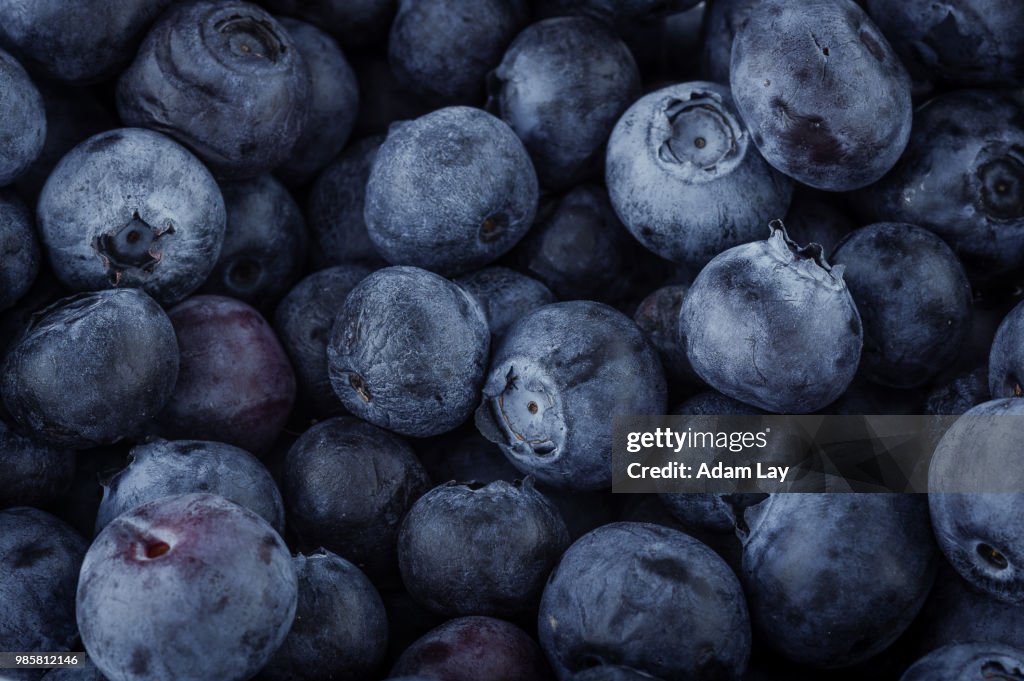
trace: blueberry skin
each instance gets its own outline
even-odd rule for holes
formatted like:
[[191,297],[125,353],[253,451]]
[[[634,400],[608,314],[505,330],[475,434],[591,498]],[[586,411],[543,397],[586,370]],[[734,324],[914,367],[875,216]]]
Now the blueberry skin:
[[299,536],[303,545],[314,548],[322,546],[354,563],[377,581],[397,574],[396,547],[401,520],[416,500],[431,487],[426,472],[407,443],[396,436],[352,417],[337,417],[318,423],[297,439],[288,452],[285,464],[283,487],[290,525]]
[[70,488],[76,467],[75,456],[71,451],[46,445],[18,433],[5,423],[0,420],[0,509],[15,506],[44,506],[55,500]]
[[421,675],[426,678],[453,681],[550,681],[551,673],[537,644],[524,632],[514,625],[502,620],[480,616],[453,619],[430,631],[404,651],[391,670],[389,678]]
[[535,224],[509,256],[519,268],[543,282],[559,298],[565,300],[615,300],[626,296],[645,265],[643,259],[647,252],[640,248],[619,220],[609,200],[607,191],[601,185],[580,185],[559,197],[548,196],[541,200]]
[[807,413],[823,408],[844,393],[856,373],[862,345],[862,327],[859,313],[843,280],[842,266],[830,267],[814,244],[802,249],[788,239],[780,223],[773,223],[770,239],[737,246],[716,256],[696,277],[680,311],[680,334],[692,367],[709,385],[730,397],[773,413]]
[[351,563],[323,549],[308,555],[297,554],[293,559],[298,580],[298,599],[295,622],[284,641],[256,678],[262,681],[361,681],[372,678],[383,660],[387,647],[387,621],[383,602],[370,581]]
[[956,359],[970,326],[972,307],[971,287],[962,266],[954,253],[939,237],[922,228],[902,223],[878,223],[853,231],[837,246],[830,259],[834,266],[845,266],[843,278],[862,317],[864,342],[860,368],[869,379],[882,385],[898,388],[914,388],[925,384]]
[[701,35],[702,39],[699,71],[703,79],[727,85],[729,81],[732,46],[737,30],[747,19],[756,0],[713,0],[706,9]]
[[327,343],[332,326],[347,296],[356,285],[372,272],[371,268],[358,264],[333,266],[313,273],[295,285],[277,306],[273,321],[279,340],[289,356],[296,375],[300,395],[316,416],[325,416],[346,413],[330,382],[327,361]]
[[656,349],[670,384],[681,383],[702,383],[700,379],[693,370],[686,355],[685,348],[680,346],[678,339],[679,316],[683,301],[689,289],[686,284],[673,284],[656,289],[640,302],[633,316],[634,321],[645,334],[652,346]]
[[269,451],[285,424],[295,399],[296,380],[287,356],[266,320],[253,308],[243,302],[221,296],[201,295],[192,297],[172,308],[168,313],[177,336],[181,354],[181,369],[173,394],[157,418],[154,430],[164,438],[212,440],[234,445],[260,456]]
[[239,681],[250,678],[268,661],[289,631],[297,608],[297,577],[287,548],[277,533],[258,514],[213,494],[185,494],[152,501],[116,518],[93,540],[82,565],[76,600],[78,628],[89,658],[112,681],[225,679]]
[[1024,650],[996,644],[979,642],[947,646],[931,653],[918,661],[907,670],[900,681],[980,681],[1001,676],[1008,678],[1020,676],[1024,663]]
[[284,503],[273,477],[262,463],[243,449],[219,442],[188,440],[170,441],[158,440],[132,448],[126,467],[103,482],[103,498],[99,506],[95,529],[97,534],[116,517],[141,505],[160,498],[196,492],[206,492],[219,495],[259,514],[280,534],[284,531]]
[[366,188],[373,162],[384,137],[374,136],[353,143],[319,175],[310,189],[306,209],[307,223],[315,247],[310,254],[312,261],[321,266],[334,265],[353,262],[383,262],[369,236],[363,215],[364,211]]
[[1024,303],[1019,303],[1004,317],[998,328],[991,346],[988,362],[988,386],[993,399],[1024,396]]
[[374,161],[366,188],[364,215],[370,238],[379,253],[392,264],[413,265],[449,275],[459,274],[487,265],[511,249],[532,225],[537,205],[538,189],[535,171],[521,142],[506,124],[482,110],[466,107],[447,107],[391,128]]
[[127,0],[113,4],[99,0],[3,0],[0,4],[0,14],[5,18],[0,30],[0,43],[15,52],[29,69],[40,72],[49,79],[76,84],[92,83],[114,76],[130,61],[147,30],[172,0]]
[[947,382],[938,384],[929,392],[926,398],[924,413],[938,415],[961,415],[971,408],[991,399],[991,394],[988,384],[988,374],[986,367],[982,366],[968,372],[959,373]]
[[176,138],[200,157],[220,178],[247,179],[269,171],[287,161],[302,132],[307,119],[311,82],[309,70],[288,33],[272,16],[257,6],[240,0],[198,0],[173,6],[151,29],[131,66],[122,73],[117,88],[117,106],[120,117],[127,125],[152,128]]
[[[47,126],[44,104],[41,94],[19,62],[7,52],[0,50],[0,92],[4,92],[4,108],[0,115],[0,187],[11,184],[28,169],[41,152],[45,141]],[[0,27],[0,38],[5,28]],[[9,20],[5,15],[4,25]]]
[[665,380],[657,354],[631,320],[607,305],[590,301],[572,301],[543,306],[517,322],[509,330],[494,353],[483,392],[484,400],[477,411],[476,422],[482,434],[500,447],[518,469],[551,487],[584,490],[595,490],[611,487],[611,434],[609,417],[630,414],[662,414],[667,405]]
[[337,38],[345,49],[367,47],[377,44],[385,39],[396,10],[397,0],[263,0],[263,4],[276,13],[296,16],[318,26]]
[[747,21],[738,28],[731,52],[730,81],[737,108],[762,155],[773,167],[804,184],[831,191],[846,191],[860,188],[878,180],[898,161],[910,137],[912,113],[910,78],[890,45],[868,16],[853,0],[767,0],[751,8]]
[[750,142],[750,136],[737,113],[728,88],[716,83],[694,82],[670,86],[646,95],[633,104],[616,124],[608,143],[605,177],[612,205],[625,226],[646,248],[674,262],[700,266],[727,248],[758,239],[765,223],[785,215],[792,191],[791,183],[767,164]]
[[510,326],[516,321],[539,307],[555,302],[555,296],[544,284],[537,280],[508,268],[495,266],[484,268],[455,279],[456,283],[477,300],[483,310],[493,338],[502,337]]
[[10,308],[30,290],[37,276],[40,264],[40,251],[33,224],[31,212],[12,190],[0,190],[0,253],[4,253],[3,266],[0,270],[0,311]]
[[857,199],[866,219],[906,222],[932,230],[946,241],[961,259],[973,281],[988,280],[1018,269],[1024,261],[1024,164],[1018,149],[1024,142],[1020,107],[998,92],[960,91],[935,97],[915,112],[913,131],[906,152],[898,164],[882,180],[865,190]]
[[501,62],[488,78],[488,108],[509,124],[523,142],[532,159],[542,186],[555,191],[565,190],[593,175],[599,175],[605,144],[618,118],[640,93],[640,78],[634,59],[626,46],[608,26],[584,17],[560,17],[536,22],[521,32],[507,49]]
[[[6,651],[69,651],[76,645],[77,636],[74,606],[75,592],[80,567],[88,545],[86,541],[67,525],[53,516],[35,508],[15,507],[0,512],[0,598],[5,605],[0,616],[0,648]],[[41,672],[33,671],[16,679],[39,679]]]
[[269,307],[276,303],[299,277],[305,264],[308,238],[301,210],[286,188],[270,175],[263,175],[250,180],[222,183],[221,187],[227,215],[223,244],[213,270],[201,288],[201,292],[230,296],[256,306]]
[[561,680],[577,672],[601,664],[620,664],[661,678],[698,679],[741,679],[750,654],[750,623],[741,586],[729,566],[710,549],[684,533],[654,524],[618,522],[603,526],[584,536],[566,551],[544,590],[538,618],[539,641]]
[[924,602],[933,581],[937,560],[924,500],[916,495],[884,494],[776,494],[745,512],[748,531],[740,536],[743,542],[742,577],[758,638],[791,661],[819,668],[843,668],[866,660],[891,645],[910,624]]
[[490,335],[485,314],[475,299],[454,283],[428,271],[412,267],[391,267],[376,271],[357,284],[346,299],[333,326],[327,349],[329,376],[334,389],[345,407],[353,414],[369,422],[404,435],[423,437],[445,433],[463,423],[478,405],[489,352]]
[[[948,429],[936,447],[929,469],[929,502],[936,538],[943,553],[960,575],[978,589],[1000,600],[1018,605],[1024,604],[1024,496],[1019,491],[1024,480],[1016,463],[1017,441],[1015,425],[1024,413],[1024,402],[1016,398],[1002,398],[983,403],[971,409]],[[962,480],[971,481],[975,487],[985,486],[986,492],[969,494],[949,492]],[[992,417],[1005,417],[1006,426],[997,427]]]
[[418,499],[403,520],[398,540],[398,556],[404,585],[411,595],[429,609],[444,616],[484,615],[509,617],[529,613],[537,604],[549,573],[570,543],[567,529],[556,507],[534,488],[532,478],[519,483],[497,481],[486,484],[447,483],[435,488]]
[[1014,2],[981,2],[977,0],[957,0],[943,3],[927,2],[923,0],[866,0],[865,9],[890,41],[912,75],[955,86],[974,87],[1010,87],[1021,84],[1023,78],[1024,42],[1020,37],[1024,27],[1024,7]]
[[527,9],[524,0],[479,0],[469,3],[458,0],[399,0],[397,13],[391,26],[388,42],[388,59],[395,77],[405,86],[421,97],[440,105],[462,104],[475,105],[483,102],[486,75],[499,63],[506,48],[525,23]]
[[135,128],[122,128],[98,134],[78,145],[61,160],[44,185],[37,208],[38,228],[51,266],[61,283],[72,290],[93,290],[114,287],[139,287],[164,305],[176,303],[200,286],[213,268],[224,237],[226,218],[223,196],[211,174],[198,159],[173,140],[159,133]]
[[329,35],[313,25],[290,18],[277,18],[280,24],[291,38],[309,70],[310,82],[308,113],[302,132],[289,157],[275,172],[289,185],[303,185],[312,179],[342,151],[353,129],[359,107],[359,92],[355,74],[337,43]]
[[[171,321],[155,301],[138,289],[122,289],[79,294],[60,300],[39,315],[5,359],[0,374],[0,389],[6,409],[19,425],[45,443],[75,450],[113,442],[137,434],[144,424],[158,413],[171,396],[179,369],[179,351]],[[74,371],[69,371],[69,358],[73,358]]]
[[580,672],[570,677],[570,681],[649,681],[653,680],[657,681],[655,677],[649,675],[627,667],[606,665],[597,666]]

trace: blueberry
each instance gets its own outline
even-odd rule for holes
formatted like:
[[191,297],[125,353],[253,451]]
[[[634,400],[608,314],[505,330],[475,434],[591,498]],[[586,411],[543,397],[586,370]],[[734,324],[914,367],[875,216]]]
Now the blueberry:
[[893,50],[874,23],[853,0],[767,0],[752,7],[748,17],[737,30],[731,53],[730,80],[735,103],[757,147],[772,166],[807,186],[834,191],[846,191],[863,187],[881,178],[899,159],[910,137],[912,112],[910,78]]
[[807,413],[822,408],[840,396],[856,374],[862,343],[861,319],[843,279],[842,267],[830,267],[815,244],[801,249],[787,237],[780,223],[774,222],[770,239],[734,247],[719,254],[698,274],[681,308],[680,333],[690,362],[697,374],[723,394],[768,411],[784,413]]
[[130,61],[149,26],[172,0],[125,0],[114,4],[100,0],[4,0],[0,4],[0,16],[5,17],[0,27],[0,42],[16,51],[30,68],[41,72],[51,79],[75,83],[95,82],[115,75]]
[[338,38],[345,49],[371,46],[385,39],[395,12],[396,0],[263,0],[263,4],[271,8],[274,12],[297,16],[319,27]]
[[4,254],[3,267],[0,271],[0,311],[10,308],[30,290],[37,276],[40,264],[40,251],[35,232],[30,211],[14,193],[8,190],[0,190],[0,253]]
[[288,359],[269,324],[255,309],[237,300],[219,296],[202,295],[189,298],[169,311],[181,352],[181,370],[172,396],[158,417],[155,431],[170,439],[204,439],[232,444],[260,456],[269,451],[287,419],[295,398],[296,380]]
[[640,93],[640,79],[634,59],[628,49],[610,28],[585,17],[565,17],[544,20],[533,24],[520,33],[488,79],[489,109],[508,123],[522,140],[535,165],[540,183],[551,190],[564,190],[600,172],[604,146],[618,118]]
[[296,376],[300,394],[315,415],[336,415],[345,411],[331,385],[327,367],[327,343],[332,326],[349,292],[373,270],[358,263],[331,267],[313,273],[294,286],[278,305],[274,317],[274,326],[282,345],[290,357]]
[[399,0],[397,14],[391,26],[388,47],[389,62],[396,77],[409,89],[428,100],[440,104],[479,104],[483,99],[486,76],[501,60],[504,51],[526,20],[526,2],[522,0],[477,0],[468,3],[461,0]]
[[555,295],[541,282],[518,272],[502,267],[488,267],[457,278],[455,282],[476,299],[485,314],[493,338],[501,337],[515,321],[537,308],[555,302]]
[[936,415],[958,415],[962,414],[971,408],[991,399],[991,395],[988,384],[988,373],[985,367],[980,367],[971,371],[959,373],[946,383],[937,383],[927,395],[924,413]]
[[914,495],[886,494],[775,494],[745,512],[749,530],[743,534],[743,580],[758,638],[787,658],[801,664],[823,668],[843,668],[868,659],[891,645],[911,622],[923,604],[931,586],[937,562],[924,500]]
[[601,665],[621,665],[664,678],[695,679],[741,679],[750,654],[750,624],[741,586],[730,568],[711,549],[685,534],[662,526],[640,523],[611,523],[584,536],[568,549],[549,579],[541,601],[538,624],[541,645],[561,678],[569,678],[573,673]]
[[547,305],[527,315],[510,328],[493,355],[476,421],[484,436],[498,444],[518,469],[553,487],[592,490],[611,486],[611,433],[608,420],[611,415],[663,413],[667,388],[657,354],[630,319],[605,304],[587,301],[574,301]]
[[625,20],[643,20],[682,12],[698,4],[700,0],[555,0],[551,3],[560,10],[565,11],[579,12],[600,18],[610,22],[617,22]]
[[335,40],[314,25],[289,18],[279,18],[278,21],[291,38],[310,71],[310,86],[307,118],[301,134],[289,157],[275,172],[290,185],[302,185],[315,177],[317,173],[335,158],[344,147],[354,126],[359,105],[359,94],[355,74]]
[[[978,589],[998,599],[1019,605],[1024,603],[1024,495],[1020,491],[1022,478],[1017,461],[1017,425],[1024,410],[1024,401],[1014,398],[1003,398],[983,403],[969,410],[948,429],[936,448],[929,469],[929,502],[936,538],[943,553],[960,575]],[[974,493],[958,493],[965,489]]]
[[988,386],[993,399],[1024,396],[1024,303],[1020,303],[1013,308],[1000,323],[992,344],[988,360]]
[[1021,107],[997,92],[961,91],[939,96],[919,108],[914,117],[913,131],[905,154],[889,174],[858,197],[857,203],[867,219],[906,222],[932,230],[945,240],[962,260],[973,280],[988,280],[1018,269],[1024,261],[1024,236],[1020,233],[1024,220],[1024,159],[1019,150],[1024,143],[1024,130],[1020,127]]
[[301,211],[285,187],[270,175],[263,175],[254,179],[221,184],[227,218],[223,244],[213,270],[200,290],[204,293],[227,295],[257,306],[266,307],[275,304],[299,277],[305,263],[308,239]]
[[670,384],[682,382],[700,384],[701,380],[693,370],[686,355],[685,348],[680,346],[678,339],[679,313],[689,288],[686,284],[673,284],[656,289],[640,302],[633,317],[636,324],[645,334],[653,347],[657,350]]
[[96,529],[97,534],[116,517],[141,505],[157,499],[180,494],[206,492],[219,495],[257,513],[281,534],[284,529],[284,505],[279,491],[270,473],[255,457],[240,448],[217,442],[190,440],[169,441],[159,440],[132,448],[126,468],[103,481],[103,498],[98,510]]
[[384,137],[375,136],[353,143],[319,175],[309,191],[307,206],[307,221],[315,248],[310,255],[314,262],[324,266],[353,262],[374,262],[382,260],[369,236],[363,216],[366,186],[374,160]]
[[373,676],[383,659],[387,645],[387,624],[384,606],[380,596],[365,575],[349,562],[328,551],[321,550],[308,555],[299,554],[293,559],[298,580],[298,599],[295,621],[289,633],[257,678],[263,681],[362,681]]
[[40,314],[6,358],[0,373],[0,384],[4,405],[17,423],[45,442],[64,447],[79,449],[112,442],[138,433],[144,424],[158,412],[170,398],[179,369],[179,353],[172,324],[162,309],[150,297],[135,288],[80,294],[63,299]]
[[305,547],[323,546],[361,567],[375,579],[388,578],[397,573],[396,545],[400,521],[418,497],[429,489],[430,483],[426,472],[409,446],[398,437],[369,424],[349,417],[327,419],[312,427],[296,440],[289,451],[285,462],[283,487],[289,522]]
[[[0,592],[4,605],[0,615],[0,649],[15,652],[58,652],[76,649],[77,633],[75,622],[75,590],[79,575],[79,569],[88,546],[84,539],[67,525],[49,514],[35,508],[18,507],[0,511]],[[34,670],[13,679],[38,679],[41,673]]]
[[127,125],[152,128],[168,134],[189,147],[221,177],[236,179],[255,177],[287,161],[307,121],[310,85],[310,72],[290,36],[276,20],[258,6],[238,0],[199,0],[170,7],[148,34],[131,66],[121,75],[117,89],[118,113]]
[[433,611],[446,616],[478,615],[507,616],[526,614],[536,607],[548,575],[569,543],[568,533],[558,510],[534,488],[532,478],[513,484],[503,481],[464,484],[448,483],[429,491],[416,502],[405,517],[398,540],[398,557],[404,583],[411,595]]
[[392,127],[376,156],[366,188],[364,217],[372,242],[383,257],[393,264],[412,265],[448,274],[458,274],[486,265],[510,250],[532,224],[537,204],[538,187],[533,167],[521,142],[507,125],[482,110],[466,107],[448,107]]
[[513,624],[489,617],[475,616],[453,619],[430,631],[406,649],[392,669],[389,678],[421,675],[427,678],[449,681],[477,681],[484,678],[490,681],[548,681],[553,678],[536,643],[524,632]]
[[985,679],[1000,678],[1010,679],[1024,675],[1024,651],[1007,646],[987,643],[965,643],[957,645],[951,645],[934,651],[911,666],[901,678],[901,681],[981,681]]
[[750,141],[750,136],[739,116],[727,87],[709,82],[693,82],[666,87],[645,96],[632,105],[616,124],[608,144],[605,178],[612,204],[623,223],[644,246],[661,256],[680,263],[701,266],[724,249],[756,239],[761,233],[762,225],[785,214],[792,190],[791,183],[767,164]]
[[479,402],[489,348],[489,331],[483,309],[467,292],[440,276],[414,267],[389,267],[369,275],[353,288],[335,321],[327,349],[330,381],[345,407],[360,418],[402,434],[423,437],[450,431],[465,421]]
[[729,81],[732,48],[732,44],[738,29],[748,18],[752,7],[756,4],[756,0],[715,0],[709,4],[704,17],[702,32],[703,41],[700,57],[700,71],[703,79],[727,85]]
[[860,370],[875,383],[896,388],[910,388],[922,386],[955,360],[969,328],[972,308],[971,289],[962,266],[953,251],[933,233],[915,226],[901,223],[877,223],[852,232],[837,246],[830,259],[834,266],[845,266],[843,278],[861,315],[864,341]]
[[867,0],[865,7],[913,75],[929,81],[964,87],[1009,87],[1020,85],[1024,79],[1024,42],[1020,37],[1024,27],[1024,6],[1011,2],[988,3],[977,0],[959,0],[955,2],[937,3],[924,0]]
[[258,515],[221,497],[209,494],[185,494],[149,502],[113,520],[97,537],[85,555],[77,591],[77,622],[88,657],[112,681],[208,679],[241,680],[251,678],[270,658],[289,632],[296,611],[297,579],[291,558],[280,536]]
[[75,454],[70,451],[46,445],[18,433],[5,423],[0,420],[0,509],[15,506],[44,506],[54,501],[69,490],[75,473]]
[[548,196],[541,200],[536,222],[510,256],[516,265],[545,284],[559,298],[565,300],[592,300],[613,301],[628,296],[640,282],[637,270],[644,270],[652,258],[644,249],[640,248],[619,220],[609,201],[607,191],[600,185],[581,185],[561,196]]
[[[16,59],[0,49],[0,89],[4,94],[4,108],[0,115],[0,187],[11,184],[29,168],[42,151],[46,135],[47,121],[42,96],[28,75]],[[0,25],[1,38],[7,22],[5,17],[4,25]],[[0,5],[0,13],[4,12]]]
[[37,210],[38,226],[51,265],[61,283],[74,290],[91,290],[113,287],[140,287],[166,306],[179,301],[201,285],[213,267],[222,244],[226,217],[222,193],[207,169],[191,153],[166,136],[151,131],[129,128],[103,132],[78,145],[61,160],[42,189]]

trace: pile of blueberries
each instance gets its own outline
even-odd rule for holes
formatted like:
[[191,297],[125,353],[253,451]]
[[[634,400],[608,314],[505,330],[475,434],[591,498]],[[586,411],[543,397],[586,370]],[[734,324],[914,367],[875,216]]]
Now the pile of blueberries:
[[87,651],[89,663],[63,669],[0,669],[0,679],[118,681],[439,680],[443,681],[1024,680],[1024,470],[1018,437],[963,427],[940,442],[932,469],[970,476],[971,465],[998,464],[1012,494],[611,494],[612,417],[633,414],[1024,414],[1024,1],[996,0],[0,0],[0,652]]

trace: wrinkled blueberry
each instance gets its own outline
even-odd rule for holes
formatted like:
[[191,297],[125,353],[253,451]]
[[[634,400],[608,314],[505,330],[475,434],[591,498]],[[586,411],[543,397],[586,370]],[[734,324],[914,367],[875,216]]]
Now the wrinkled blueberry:
[[381,255],[392,264],[417,266],[447,274],[458,274],[486,265],[510,250],[532,225],[537,205],[538,187],[533,167],[521,142],[506,124],[483,111],[468,107],[448,107],[392,127],[377,153],[366,188],[364,215],[370,238]]
[[305,546],[315,548],[321,545],[359,566],[376,579],[397,574],[396,545],[400,522],[409,508],[431,486],[427,474],[409,446],[398,437],[367,423],[348,417],[340,417],[327,420],[315,425],[298,438],[289,451],[285,463],[283,487],[289,522]]
[[448,483],[435,488],[420,498],[404,518],[398,540],[398,556],[404,584],[411,595],[430,609],[446,616],[480,615],[509,616],[528,613],[536,606],[549,573],[569,544],[569,536],[559,512],[533,485],[528,477],[524,482],[513,484],[503,481],[488,483]]
[[[46,137],[47,123],[42,96],[28,75],[16,59],[0,49],[0,92],[3,92],[4,106],[0,113],[0,187],[11,184],[28,169],[42,151]],[[0,22],[0,35],[4,30],[10,11],[7,11],[4,22]],[[0,2],[0,14],[4,10]]]
[[489,109],[508,123],[522,140],[535,165],[540,183],[551,190],[565,190],[599,172],[605,144],[617,119],[639,94],[639,74],[631,53],[610,28],[584,17],[563,17],[536,22],[522,32],[509,47],[499,65],[488,78]]
[[910,388],[922,386],[955,360],[969,328],[972,308],[971,289],[962,266],[951,249],[939,238],[925,229],[902,223],[877,223],[852,232],[837,246],[830,259],[833,266],[844,266],[843,277],[863,321],[863,352],[859,368],[875,383],[898,388]]
[[544,590],[538,621],[540,643],[560,678],[599,665],[623,665],[663,678],[695,679],[740,679],[750,656],[750,623],[741,586],[729,566],[710,549],[682,532],[647,523],[619,523],[603,526],[584,536],[566,551]]
[[103,132],[78,145],[61,160],[42,189],[37,210],[38,228],[51,265],[61,283],[74,290],[93,290],[112,287],[140,287],[164,305],[178,302],[201,285],[214,266],[223,241],[226,216],[222,193],[207,169],[191,153],[166,136],[151,131],[129,128]]
[[490,335],[485,314],[476,300],[455,284],[428,271],[412,267],[389,267],[371,274],[356,285],[347,298],[333,326],[327,350],[329,375],[335,391],[348,411],[372,423],[405,435],[424,437],[450,431],[465,421],[478,404],[489,351]]
[[541,306],[555,302],[555,298],[551,291],[541,282],[518,272],[502,267],[488,267],[455,279],[456,283],[476,299],[484,311],[492,336],[496,338],[501,337],[514,322]]
[[631,320],[607,305],[589,301],[573,301],[543,306],[512,325],[493,355],[476,421],[483,435],[500,446],[518,469],[553,487],[592,490],[611,486],[611,430],[608,426],[609,415],[662,414],[666,405],[666,382],[656,352]]
[[334,159],[344,147],[354,126],[359,105],[359,94],[355,74],[336,42],[327,34],[313,25],[290,18],[279,18],[279,22],[291,38],[310,71],[310,86],[307,118],[300,135],[288,158],[275,172],[290,185],[301,185],[315,177],[318,172]]
[[179,352],[172,323],[156,302],[136,288],[78,294],[61,300],[40,314],[7,356],[0,372],[0,389],[6,409],[18,423],[46,443],[79,449],[112,442],[135,434],[169,401],[179,370]]
[[729,90],[724,85],[696,81],[661,89],[638,100],[618,121],[609,141],[605,177],[611,202],[623,223],[644,246],[661,256],[677,262],[701,266],[724,249],[759,238],[765,223],[784,216],[791,196],[791,183],[767,164],[750,141],[750,136],[737,114]]
[[261,7],[239,0],[199,0],[172,6],[149,32],[131,66],[121,74],[117,89],[118,114],[127,125],[149,127],[172,136],[190,148],[219,176],[237,179],[253,177],[269,171],[288,159],[306,124],[309,101],[310,77],[308,68],[287,31]]
[[863,187],[879,179],[898,161],[910,137],[912,113],[910,78],[889,43],[864,11],[852,0],[766,0],[753,6],[733,41],[730,68],[730,82],[736,105],[757,147],[772,166],[806,185],[832,191],[846,191]]
[[304,221],[300,209],[286,189],[269,174],[254,179],[221,184],[227,217],[223,243],[216,264],[202,288],[201,292],[230,296],[259,307],[267,307],[277,302],[298,278],[305,263],[307,239]]
[[287,357],[269,324],[255,309],[240,301],[220,296],[201,295],[192,297],[172,308],[168,313],[176,333],[181,354],[181,370],[172,396],[157,419],[156,431],[170,439],[205,439],[232,444],[260,456],[269,450],[283,427],[293,404],[296,391],[296,380]]
[[77,593],[77,619],[81,638],[91,661],[112,681],[221,679],[225,681],[248,679],[267,662],[288,633],[296,612],[297,581],[292,559],[279,535],[260,516],[217,495],[187,494],[160,499],[138,507],[112,521],[97,537],[84,558]]
[[217,442],[190,440],[169,441],[159,440],[132,448],[126,467],[103,482],[103,498],[98,510],[96,529],[97,534],[116,517],[141,505],[157,499],[182,494],[205,492],[219,495],[257,513],[281,534],[284,529],[284,505],[279,491],[270,473],[255,457],[240,448]]
[[300,394],[314,414],[322,416],[343,413],[344,409],[331,384],[327,366],[327,344],[332,326],[349,292],[373,270],[358,263],[331,267],[313,273],[294,286],[278,305],[274,317],[274,326],[280,341],[290,358],[296,375]]
[[862,343],[861,319],[843,279],[842,267],[830,267],[815,244],[802,249],[789,239],[780,223],[775,222],[770,239],[738,246],[718,254],[696,277],[680,310],[680,338],[696,373],[718,391],[753,406],[779,413],[806,413],[820,409],[839,397],[851,382],[857,369]]
[[294,624],[281,645],[257,677],[261,681],[361,681],[371,678],[381,663],[387,647],[387,625],[384,605],[370,581],[351,563],[328,551],[321,550],[308,555],[299,554],[293,559],[298,580],[298,600]]

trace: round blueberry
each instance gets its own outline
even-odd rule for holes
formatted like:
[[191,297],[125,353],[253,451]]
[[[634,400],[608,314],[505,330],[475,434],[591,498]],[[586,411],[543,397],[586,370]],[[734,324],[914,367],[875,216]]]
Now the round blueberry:
[[447,107],[408,122],[394,125],[377,153],[366,188],[364,215],[370,238],[381,255],[392,264],[412,265],[448,274],[458,274],[486,265],[510,250],[528,230],[534,219],[539,191],[533,167],[521,142],[506,124],[482,110],[466,107]]
[[1019,303],[1003,318],[992,342],[988,359],[988,388],[993,399],[1024,396],[1024,303]]
[[0,253],[3,253],[3,266],[0,270],[0,311],[10,308],[29,291],[35,281],[40,265],[40,251],[30,211],[14,193],[8,190],[0,190]]
[[1024,672],[1024,650],[1003,645],[981,642],[952,645],[941,648],[918,660],[903,675],[899,681],[981,681],[992,679],[1021,677]]
[[478,405],[489,351],[490,334],[484,312],[476,300],[457,285],[433,273],[413,267],[389,267],[367,276],[351,291],[335,321],[327,349],[329,376],[335,391],[348,411],[368,421],[402,434],[423,437],[450,431],[465,421]]
[[493,338],[501,337],[515,321],[537,308],[555,302],[555,297],[547,287],[539,281],[523,274],[503,267],[487,267],[455,279],[456,283],[476,299],[485,314]]
[[49,446],[17,432],[0,420],[0,509],[15,506],[28,506],[45,507],[69,490],[75,473],[76,464],[75,453],[64,449]]
[[[4,105],[0,113],[0,187],[11,184],[29,168],[42,151],[46,136],[47,122],[42,96],[26,72],[15,58],[0,49],[0,92],[4,92]],[[10,10],[4,11],[4,2],[0,2],[0,15],[5,15],[5,21],[0,23],[0,35],[5,31]]]

